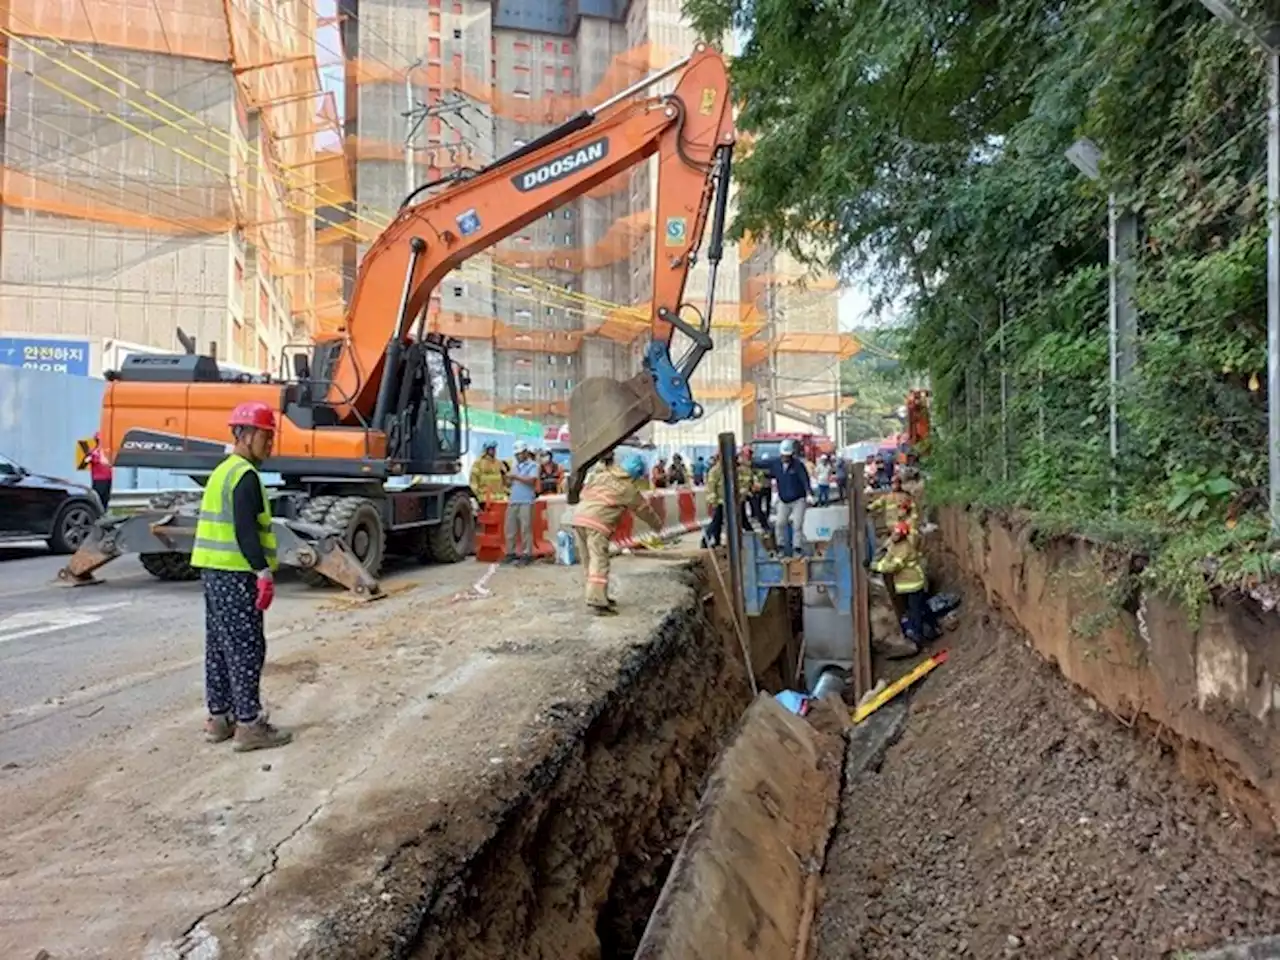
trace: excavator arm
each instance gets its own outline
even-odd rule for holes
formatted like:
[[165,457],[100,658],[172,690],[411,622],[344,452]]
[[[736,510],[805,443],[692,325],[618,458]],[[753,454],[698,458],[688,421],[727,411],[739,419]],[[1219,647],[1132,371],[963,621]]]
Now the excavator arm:
[[[577,387],[569,400],[573,471],[569,486],[572,501],[588,468],[622,440],[652,420],[677,422],[701,415],[688,384],[699,361],[710,348],[711,305],[695,324],[680,317],[684,289],[709,219],[713,221],[708,257],[713,266],[719,262],[735,132],[725,62],[718,52],[699,43],[693,54],[498,160],[460,184],[415,204],[413,194],[366,254],[355,285],[327,399],[345,421],[363,421],[380,430],[395,396],[395,371],[415,320],[424,321],[429,295],[451,270],[557,207],[656,154],[659,162],[649,342],[642,371],[628,381],[589,377]],[[638,98],[639,92],[678,73],[672,93]],[[672,336],[678,328],[692,344],[678,361],[671,357]]]

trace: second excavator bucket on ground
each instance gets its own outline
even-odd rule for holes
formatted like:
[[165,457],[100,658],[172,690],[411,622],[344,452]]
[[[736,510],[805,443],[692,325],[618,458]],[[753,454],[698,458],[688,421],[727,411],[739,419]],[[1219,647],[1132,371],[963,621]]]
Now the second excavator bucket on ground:
[[647,372],[642,372],[629,380],[619,381],[603,377],[587,378],[575,388],[570,399],[569,419],[572,469],[567,491],[569,503],[577,503],[586,473],[602,456],[653,420],[665,421],[670,415],[670,408],[657,393],[653,376]]

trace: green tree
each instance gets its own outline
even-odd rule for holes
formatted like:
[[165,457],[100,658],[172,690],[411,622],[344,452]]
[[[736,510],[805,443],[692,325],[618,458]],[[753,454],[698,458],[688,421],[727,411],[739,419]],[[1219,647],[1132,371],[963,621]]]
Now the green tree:
[[[708,37],[736,29],[748,37],[731,71],[750,148],[737,167],[740,209],[734,229],[768,237],[802,258],[875,280],[878,297],[905,304],[906,332],[899,351],[907,367],[928,374],[934,397],[933,476],[967,496],[1086,517],[1108,509],[1112,480],[1108,444],[1107,193],[1139,214],[1143,229],[1137,295],[1141,314],[1140,377],[1120,398],[1126,430],[1118,478],[1121,510],[1133,516],[1174,524],[1185,489],[1234,491],[1211,499],[1197,519],[1216,524],[1257,503],[1265,471],[1265,392],[1257,383],[1265,364],[1264,85],[1259,57],[1193,0],[1083,0],[1077,3],[829,0],[688,0],[687,10]],[[1101,183],[1088,182],[1064,159],[1064,149],[1083,135],[1105,148]]]

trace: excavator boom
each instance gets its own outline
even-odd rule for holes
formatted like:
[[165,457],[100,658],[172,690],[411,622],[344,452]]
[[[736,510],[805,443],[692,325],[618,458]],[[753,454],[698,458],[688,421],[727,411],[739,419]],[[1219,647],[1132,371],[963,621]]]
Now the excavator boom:
[[[569,401],[573,467],[569,493],[573,500],[587,469],[618,442],[652,420],[675,422],[700,416],[701,410],[690,394],[688,379],[711,345],[709,311],[693,325],[680,317],[685,283],[713,209],[715,222],[709,259],[718,263],[729,177],[729,160],[735,139],[726,66],[720,53],[700,43],[688,58],[556,128],[461,183],[417,204],[412,197],[367,252],[353,291],[343,343],[332,374],[329,401],[346,421],[361,420],[381,429],[396,386],[384,371],[395,369],[414,320],[423,316],[431,293],[451,270],[557,207],[656,154],[659,161],[650,335],[643,371],[625,382],[589,377],[576,388]],[[672,360],[669,349],[676,328],[686,334],[692,345],[678,363]],[[641,90],[679,71],[672,93],[638,97]]]

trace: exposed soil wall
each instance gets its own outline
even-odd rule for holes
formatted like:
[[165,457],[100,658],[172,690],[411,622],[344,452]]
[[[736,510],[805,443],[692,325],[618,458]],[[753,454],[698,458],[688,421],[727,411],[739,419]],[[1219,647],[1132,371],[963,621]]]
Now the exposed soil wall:
[[1222,600],[1205,610],[1198,628],[1192,627],[1183,608],[1145,591],[1118,612],[1105,594],[1107,572],[1128,561],[1082,541],[1061,539],[1040,550],[1031,543],[1031,529],[994,515],[948,507],[938,510],[939,533],[933,540],[944,569],[976,582],[989,604],[1022,631],[1037,651],[1127,725],[1145,725],[1175,746],[1185,775],[1213,784],[1259,828],[1273,830],[1280,807],[1280,775],[1272,759],[1280,756],[1276,709],[1280,702],[1280,645],[1276,645],[1280,617],[1246,601]]

